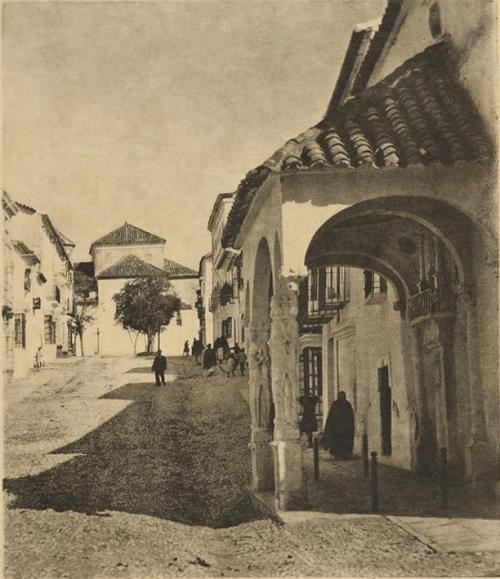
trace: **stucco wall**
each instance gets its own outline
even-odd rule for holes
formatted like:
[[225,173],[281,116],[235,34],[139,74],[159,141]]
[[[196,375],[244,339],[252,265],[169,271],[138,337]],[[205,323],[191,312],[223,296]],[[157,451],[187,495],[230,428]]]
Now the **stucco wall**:
[[159,268],[163,268],[165,252],[164,254],[165,244],[156,244],[154,245],[142,245],[110,246],[96,247],[93,251],[93,258],[95,270],[95,275],[98,275],[101,271],[114,264],[123,257],[129,255],[133,255]]
[[[324,423],[331,404],[336,398],[339,390],[344,390],[355,411],[356,422],[355,453],[361,453],[362,436],[365,431],[368,435],[369,449],[377,451],[381,462],[405,468],[412,468],[412,454],[410,446],[410,413],[408,401],[402,342],[402,324],[400,316],[393,308],[396,297],[390,284],[386,296],[381,295],[371,300],[365,300],[363,271],[350,268],[350,301],[342,311],[338,323],[336,318],[323,327],[323,361]],[[389,381],[392,393],[392,456],[381,456],[380,397],[378,387],[378,367],[389,366]]]
[[[104,355],[134,354],[133,344],[127,331],[116,324],[114,319],[115,311],[115,304],[112,297],[121,290],[127,281],[122,279],[114,280],[99,279],[98,284],[99,305],[98,310],[98,320],[100,336],[100,353]],[[193,309],[181,311],[182,325],[178,326],[175,317],[171,320],[169,325],[161,334],[161,343],[162,349],[168,355],[181,355],[184,341],[189,339],[190,345],[193,338],[198,336],[199,323],[194,305],[196,297],[197,279],[189,279],[185,280],[172,280],[172,286],[184,303],[191,305]],[[143,351],[145,343],[141,335],[137,341],[137,352]]]

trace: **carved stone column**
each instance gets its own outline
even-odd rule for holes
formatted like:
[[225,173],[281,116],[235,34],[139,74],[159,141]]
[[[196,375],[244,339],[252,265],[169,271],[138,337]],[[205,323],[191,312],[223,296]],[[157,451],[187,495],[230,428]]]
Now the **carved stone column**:
[[456,292],[457,296],[461,301],[465,309],[467,361],[468,365],[469,400],[471,420],[470,438],[465,457],[467,474],[471,482],[479,482],[491,474],[492,465],[494,461],[487,437],[484,403],[485,398],[482,386],[481,366],[478,348],[477,312],[474,291],[470,288],[461,287]]
[[251,440],[250,444],[251,454],[253,488],[257,491],[270,491],[274,489],[274,465],[273,452],[270,444],[273,438],[272,423],[271,369],[271,363],[268,344],[269,336],[269,321],[251,324],[247,343],[248,351],[251,421]]
[[418,348],[417,349],[419,384],[417,400],[419,408],[418,425],[418,434],[416,443],[417,465],[417,471],[421,474],[431,474],[437,470],[439,463],[439,448],[447,447],[451,461],[456,460],[457,454],[456,441],[454,433],[456,400],[456,389],[454,368],[453,331],[454,318],[452,314],[434,316],[419,321],[414,326],[416,332]]
[[272,376],[272,388],[275,407],[275,424],[274,443],[276,478],[276,493],[279,508],[283,510],[299,509],[304,508],[306,500],[303,467],[302,448],[298,424],[299,370],[299,335],[297,317],[298,305],[296,292],[289,288],[285,278],[280,278],[271,301],[271,355],[273,367]]

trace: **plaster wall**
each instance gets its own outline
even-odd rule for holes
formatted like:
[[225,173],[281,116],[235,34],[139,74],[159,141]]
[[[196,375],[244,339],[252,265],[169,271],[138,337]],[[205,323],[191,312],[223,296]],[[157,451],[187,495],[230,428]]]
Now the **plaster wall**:
[[[496,130],[495,79],[497,69],[495,35],[495,2],[491,0],[440,0],[436,2],[429,0],[411,0],[403,5],[400,20],[401,24],[395,35],[390,38],[369,81],[369,85],[375,84],[393,71],[405,61],[446,36],[450,37],[459,57],[459,73],[461,81],[470,94],[479,110],[491,137],[494,138]],[[433,39],[429,25],[429,11],[434,2],[439,5],[442,28],[442,35]]]
[[101,271],[114,264],[123,257],[129,255],[133,255],[163,270],[165,254],[165,244],[153,244],[151,245],[132,245],[110,246],[94,247],[92,254],[95,270],[95,276],[99,275]]
[[[127,331],[115,323],[114,317],[115,313],[115,304],[112,297],[120,291],[128,280],[122,279],[98,279],[98,288],[99,301],[97,314],[99,330],[100,353],[104,355],[121,355],[134,353],[133,343]],[[185,339],[191,341],[198,333],[198,320],[194,304],[196,297],[197,279],[188,279],[186,280],[172,280],[172,286],[184,303],[191,305],[191,309],[181,311],[182,325],[178,325],[175,317],[171,319],[169,326],[161,333],[161,346],[166,355],[181,355]],[[140,335],[137,341],[137,352],[143,351],[145,345],[144,338]]]
[[[344,390],[355,411],[355,454],[361,454],[363,432],[368,434],[369,449],[379,452],[379,460],[385,464],[411,469],[412,463],[412,452],[410,446],[410,411],[403,355],[402,326],[400,315],[392,308],[396,298],[393,288],[389,285],[387,294],[377,295],[367,301],[364,296],[364,283],[363,272],[358,269],[350,269],[351,298],[341,313],[339,319],[335,318],[323,327],[322,341],[323,349],[323,419],[325,424],[329,408],[340,390]],[[378,368],[388,366],[392,400],[392,456],[381,456],[380,398],[378,379]]]

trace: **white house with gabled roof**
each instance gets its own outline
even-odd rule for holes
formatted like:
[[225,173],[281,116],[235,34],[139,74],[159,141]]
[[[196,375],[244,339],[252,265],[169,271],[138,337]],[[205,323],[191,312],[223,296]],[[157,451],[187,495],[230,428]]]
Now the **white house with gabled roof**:
[[90,251],[94,266],[94,274],[97,281],[98,297],[97,309],[98,343],[96,349],[101,355],[120,355],[143,351],[146,347],[141,336],[134,349],[134,337],[115,322],[115,303],[113,298],[127,282],[137,278],[166,276],[182,302],[182,309],[162,333],[160,339],[160,348],[168,355],[181,355],[186,339],[191,345],[193,338],[200,336],[196,306],[199,273],[166,257],[166,243],[165,239],[126,222],[122,226],[108,233],[91,244]]

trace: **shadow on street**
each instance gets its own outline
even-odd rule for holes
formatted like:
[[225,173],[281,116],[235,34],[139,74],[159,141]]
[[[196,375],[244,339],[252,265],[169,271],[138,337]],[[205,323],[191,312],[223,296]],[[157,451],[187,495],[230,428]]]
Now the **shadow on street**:
[[[78,454],[68,461],[38,475],[4,480],[4,488],[13,495],[8,503],[9,508],[69,510],[94,515],[110,510],[149,515],[187,524],[223,527],[262,518],[253,506],[246,488],[250,479],[248,449],[248,419],[237,416],[236,424],[230,420],[220,425],[217,412],[204,418],[200,425],[191,419],[186,400],[185,381],[181,391],[168,391],[169,386],[158,388],[150,383],[129,383],[105,395],[100,399],[117,399],[134,401],[130,405],[96,429],[76,441],[54,451],[53,454]],[[161,397],[164,409],[160,412],[159,403]],[[241,400],[241,407],[248,411]]]

